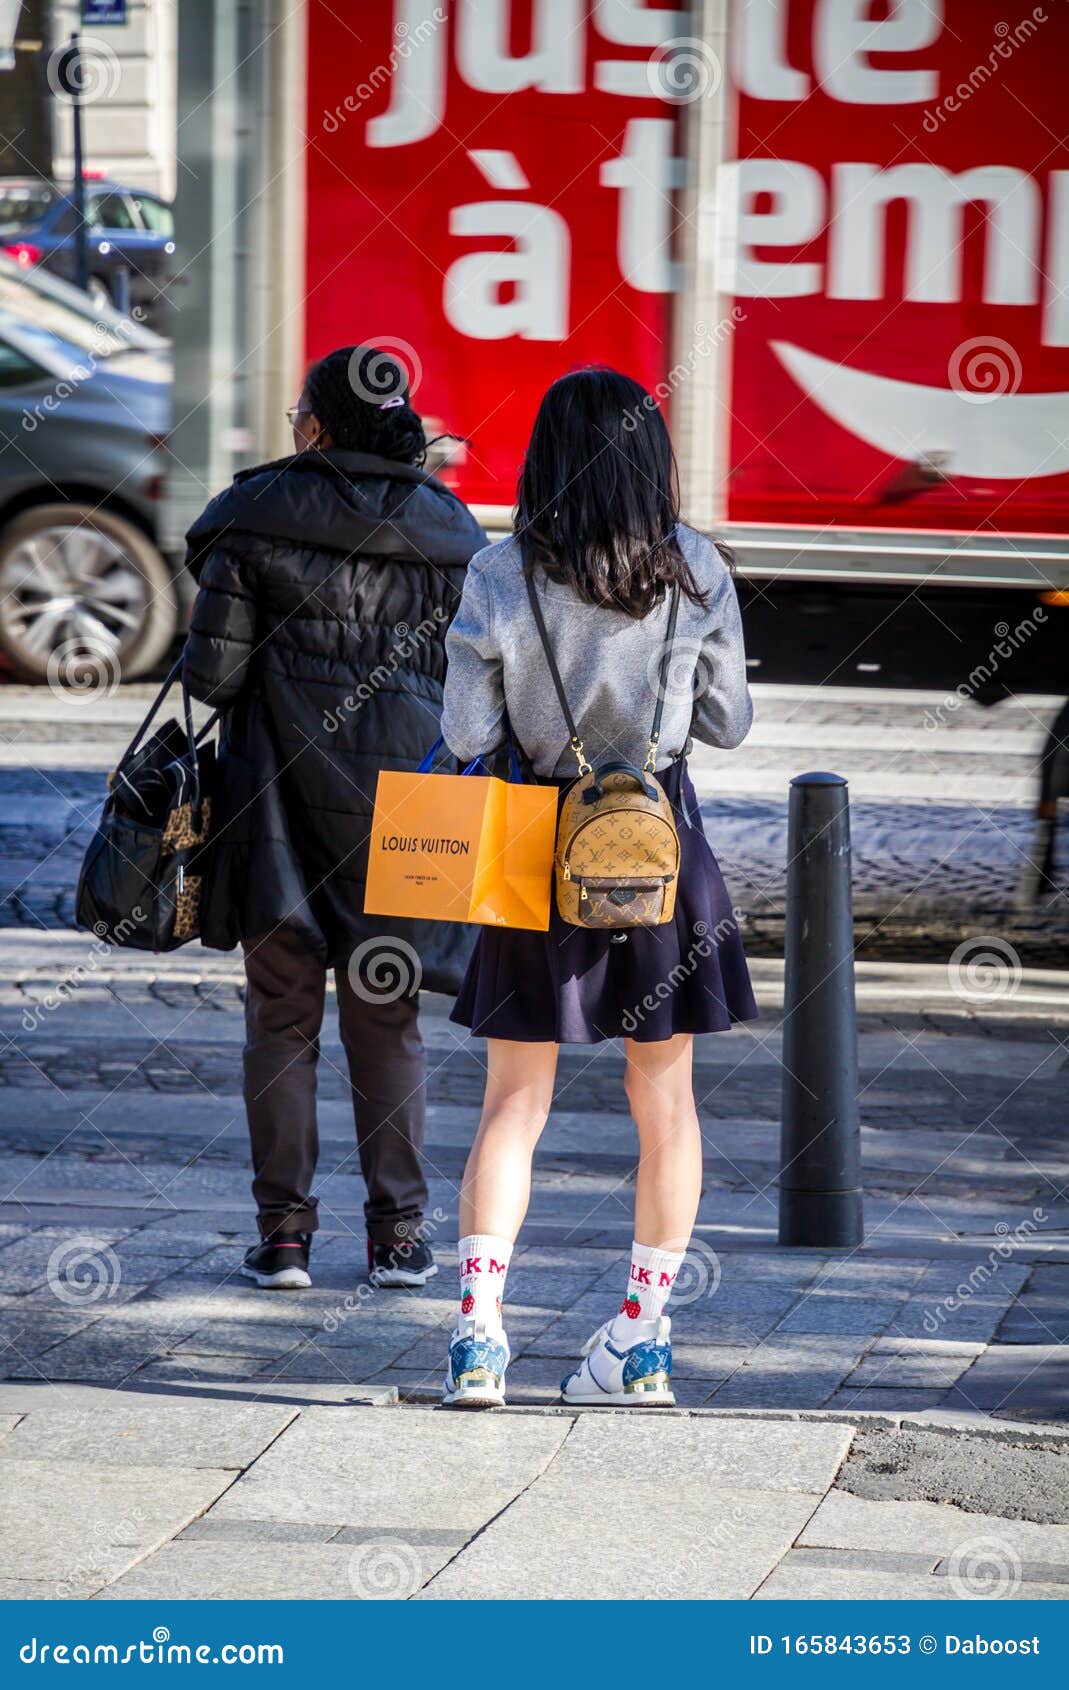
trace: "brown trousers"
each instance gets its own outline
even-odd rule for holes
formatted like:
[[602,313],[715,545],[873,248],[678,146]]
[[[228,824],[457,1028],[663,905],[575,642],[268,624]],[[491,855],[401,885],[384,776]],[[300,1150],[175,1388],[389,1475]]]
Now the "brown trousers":
[[[326,968],[291,934],[282,929],[244,944],[247,985],[244,1090],[254,1169],[253,1190],[262,1237],[317,1229],[317,1199],[310,1193],[317,1163],[316,1074],[326,991]],[[426,1097],[426,1058],[418,1027],[418,994],[388,1002],[366,1001],[355,993],[344,968],[335,969],[340,1033],[351,1083],[360,1165],[367,1189],[365,1212],[368,1236],[376,1244],[411,1236],[428,1200],[421,1163]]]

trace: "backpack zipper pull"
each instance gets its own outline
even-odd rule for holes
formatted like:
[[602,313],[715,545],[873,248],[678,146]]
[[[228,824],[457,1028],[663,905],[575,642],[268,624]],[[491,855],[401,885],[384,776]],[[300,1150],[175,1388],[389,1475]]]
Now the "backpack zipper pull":
[[571,880],[571,871],[569,861],[566,859],[563,864],[563,878],[566,882]]

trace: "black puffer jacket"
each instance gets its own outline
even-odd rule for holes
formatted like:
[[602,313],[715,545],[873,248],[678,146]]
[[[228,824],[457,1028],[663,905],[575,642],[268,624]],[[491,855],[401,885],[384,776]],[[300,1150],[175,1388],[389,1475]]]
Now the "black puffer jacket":
[[391,935],[416,949],[427,989],[456,991],[474,933],[459,925],[363,915],[367,844],[379,769],[413,769],[437,736],[445,670],[444,637],[461,592],[466,562],[486,539],[468,509],[440,483],[416,468],[350,451],[310,451],[244,472],[210,504],[189,532],[187,563],[200,584],[183,664],[190,692],[224,711],[213,867],[201,920],[203,942],[222,950],[280,925],[292,929],[327,966],[347,965],[355,948],[368,937]]

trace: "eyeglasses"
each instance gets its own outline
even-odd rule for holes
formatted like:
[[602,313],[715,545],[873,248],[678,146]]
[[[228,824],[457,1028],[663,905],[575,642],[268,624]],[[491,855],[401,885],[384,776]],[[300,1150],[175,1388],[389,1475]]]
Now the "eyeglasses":
[[291,428],[296,427],[298,420],[304,418],[308,417],[311,413],[299,405],[287,408],[285,415],[287,422]]

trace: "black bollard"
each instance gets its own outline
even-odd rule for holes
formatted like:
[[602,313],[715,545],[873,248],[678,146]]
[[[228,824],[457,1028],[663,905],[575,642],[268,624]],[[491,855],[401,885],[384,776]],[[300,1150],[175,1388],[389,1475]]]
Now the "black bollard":
[[786,907],[779,1241],[782,1245],[839,1248],[861,1244],[863,1234],[848,790],[845,778],[817,772],[794,777],[790,794]]

